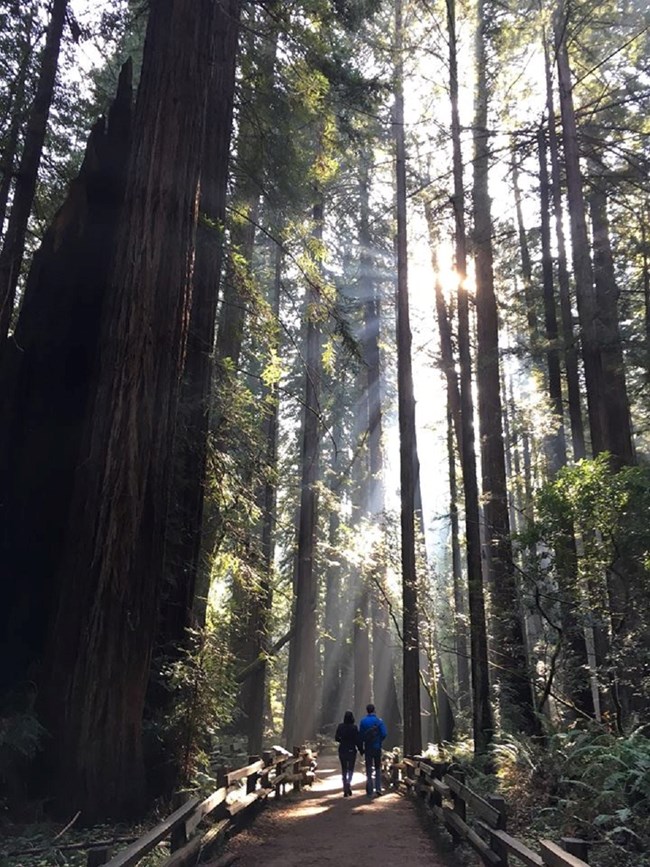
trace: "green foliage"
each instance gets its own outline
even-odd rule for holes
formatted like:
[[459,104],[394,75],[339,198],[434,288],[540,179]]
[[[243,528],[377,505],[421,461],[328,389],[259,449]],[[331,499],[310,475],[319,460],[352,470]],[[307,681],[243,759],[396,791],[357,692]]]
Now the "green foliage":
[[177,770],[180,785],[206,792],[214,788],[214,780],[210,774],[210,737],[231,719],[235,692],[233,680],[232,662],[225,637],[226,633],[218,616],[213,613],[212,623],[202,630],[191,630],[186,645],[181,648],[176,659],[165,661],[158,675],[158,685],[170,695],[170,701],[164,704],[164,713],[149,721],[147,734],[149,739],[157,742],[159,750]]
[[[650,508],[650,466],[626,467],[614,472],[607,454],[562,469],[554,480],[543,487],[536,498],[536,521],[522,540],[531,557],[538,601],[542,600],[547,622],[558,622],[561,613],[553,609],[555,604],[574,607],[582,623],[592,625],[609,636],[609,647],[599,675],[607,689],[611,689],[616,707],[618,729],[637,720],[650,700],[648,625],[650,618],[650,529],[647,518]],[[574,536],[578,541],[574,548],[572,541]],[[618,695],[619,685],[625,693]]]
[[650,741],[646,727],[637,729],[625,737],[616,737],[595,727],[553,733],[544,741],[512,736],[503,737],[493,746],[492,755],[495,764],[498,788],[511,806],[511,832],[533,837],[546,836],[557,839],[561,836],[575,836],[598,842],[590,862],[603,867],[641,864],[639,859],[650,850]]

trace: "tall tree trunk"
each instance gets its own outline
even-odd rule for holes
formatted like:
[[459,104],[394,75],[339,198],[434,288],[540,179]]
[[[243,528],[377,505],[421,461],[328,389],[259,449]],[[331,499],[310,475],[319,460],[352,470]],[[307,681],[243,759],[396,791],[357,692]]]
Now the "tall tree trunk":
[[553,207],[557,248],[557,266],[562,328],[563,352],[567,383],[567,390],[572,441],[573,458],[575,462],[586,456],[578,364],[578,355],[573,326],[573,319],[563,220],[561,171],[553,94],[552,72],[546,35],[543,39],[544,47],[546,99],[549,133],[549,144],[552,172],[552,189]]
[[538,352],[539,330],[533,288],[532,268],[527,236],[523,217],[519,181],[519,169],[516,152],[513,147],[511,162],[513,185],[521,261],[527,322],[532,354],[535,358]]
[[449,471],[450,517],[454,611],[456,662],[458,686],[458,705],[462,711],[469,711],[471,703],[470,679],[465,600],[462,585],[462,572],[457,499],[458,499],[456,468],[456,456],[454,446],[454,432],[452,418],[451,401],[448,387],[447,440]]
[[493,734],[493,723],[490,699],[487,638],[481,557],[479,506],[475,450],[468,296],[466,288],[467,266],[465,215],[465,199],[460,131],[457,44],[455,16],[455,0],[447,0],[450,74],[450,97],[451,101],[454,192],[453,201],[455,224],[455,256],[458,281],[458,335],[460,370],[461,414],[461,457],[465,503],[468,595],[469,600],[474,744],[477,753],[485,752]]
[[[327,569],[325,575],[325,600],[323,652],[323,681],[321,717],[321,728],[332,728],[337,721],[341,691],[341,658],[346,652],[341,626],[341,567],[338,559],[340,543],[339,535],[340,519],[338,508],[334,506],[329,512]],[[332,450],[330,465],[330,491],[339,486],[339,470],[340,453],[338,446],[342,433],[340,419],[337,417],[333,431],[333,441],[337,444]]]
[[85,456],[78,469],[61,580],[59,606],[49,632],[49,649],[43,674],[43,715],[56,747],[54,762],[59,807],[67,811],[83,799],[86,822],[105,815],[131,815],[143,808],[144,776],[141,739],[143,710],[159,607],[173,437],[191,293],[199,183],[210,69],[214,66],[216,0],[166,0],[152,6],[148,23],[124,209],[118,237],[110,292],[105,306],[96,398],[88,417]]
[[[317,707],[314,699],[317,671],[316,658],[318,584],[314,561],[316,551],[317,521],[317,484],[319,477],[320,436],[319,409],[321,372],[321,337],[320,328],[314,311],[309,312],[309,308],[317,305],[319,300],[316,286],[312,283],[308,289],[306,341],[304,414],[301,453],[301,493],[295,578],[294,636],[290,645],[289,664],[284,722],[284,738],[289,748],[315,736]],[[323,233],[323,205],[319,201],[313,208],[314,237],[320,245]]]
[[[217,5],[217,38],[215,66],[208,96],[205,138],[201,171],[200,215],[197,229],[191,312],[175,434],[173,472],[165,555],[165,589],[163,595],[159,644],[169,649],[184,642],[187,628],[196,621],[192,614],[200,562],[208,437],[212,388],[215,322],[223,253],[222,228],[226,214],[226,199],[240,5],[240,0],[228,0],[227,6]],[[195,618],[201,626],[202,618]]]
[[487,540],[485,554],[488,578],[492,593],[492,611],[501,715],[504,724],[532,733],[538,729],[527,665],[522,613],[517,590],[510,535],[500,388],[498,314],[494,288],[491,207],[488,186],[490,152],[488,122],[487,61],[485,46],[485,1],[479,0],[476,39],[476,63],[477,77],[474,124],[474,251],[475,255],[478,401],[481,454],[483,510]]
[[[368,439],[368,477],[366,485],[365,509],[370,521],[383,527],[385,504],[385,496],[383,479],[384,465],[382,448],[383,430],[383,417],[381,401],[381,375],[380,342],[381,310],[375,281],[371,275],[375,269],[372,254],[373,246],[370,230],[370,156],[365,152],[360,159],[360,204],[359,227],[360,265],[359,291],[364,311],[364,336],[363,347],[366,377],[365,393]],[[384,720],[388,731],[388,744],[400,743],[399,731],[401,723],[394,672],[394,652],[384,594],[386,585],[386,569],[384,559],[380,554],[380,565],[373,579],[370,596],[372,625],[372,698]]]
[[0,364],[0,486],[3,502],[3,517],[0,523],[0,591],[4,602],[0,612],[0,695],[30,693],[41,659],[49,620],[56,598],[55,579],[66,534],[75,469],[79,465],[84,418],[96,384],[95,364],[101,316],[123,200],[132,124],[131,63],[120,74],[117,96],[106,119],[96,122],[89,139],[83,164],[33,260],[15,333]]
[[547,164],[546,141],[544,130],[540,127],[538,134],[538,149],[540,172],[540,199],[542,262],[545,333],[547,343],[546,352],[549,397],[557,431],[551,435],[550,452],[550,474],[555,475],[560,468],[566,464],[566,445],[564,433],[564,418],[560,362],[558,348],[558,331],[553,278],[553,267],[551,247],[551,235],[549,214],[550,202],[549,197],[550,189]]
[[592,228],[594,264],[594,274],[598,315],[599,342],[602,364],[605,393],[602,397],[606,405],[608,422],[607,433],[608,449],[617,468],[623,465],[631,466],[636,463],[629,403],[625,375],[625,364],[622,348],[619,323],[618,302],[620,293],[617,284],[611,247],[606,195],[600,169],[595,167],[591,190],[588,197]]
[[407,267],[406,174],[404,128],[402,0],[395,0],[395,40],[396,44],[394,117],[393,128],[395,137],[397,200],[397,299],[397,353],[398,375],[398,406],[400,441],[401,550],[402,572],[403,626],[403,697],[404,749],[407,756],[420,753],[422,745],[419,692],[420,688],[418,620],[419,616],[415,548],[414,506],[415,502],[415,403],[413,389]]
[[644,300],[645,344],[645,356],[646,378],[647,382],[650,383],[650,241],[648,237],[648,231],[647,227],[650,222],[650,207],[647,203],[642,212],[640,222],[640,226],[642,245],[642,273]]
[[[276,514],[277,470],[277,449],[279,398],[277,383],[265,387],[263,398],[265,409],[263,428],[265,447],[264,461],[267,475],[258,492],[258,507],[261,513],[261,525],[258,529],[258,560],[261,577],[259,590],[251,594],[250,604],[251,608],[252,633],[254,640],[253,657],[261,659],[262,663],[250,678],[248,699],[244,707],[248,722],[248,750],[251,755],[260,755],[262,750],[265,718],[265,706],[264,702],[267,671],[266,655],[269,648],[271,610],[273,597],[273,587]],[[277,247],[275,253],[275,263],[271,302],[275,324],[272,348],[279,354],[279,330],[280,296],[283,256],[281,248]]]
[[581,342],[584,367],[592,448],[594,455],[607,449],[607,417],[603,389],[604,385],[596,321],[597,311],[590,254],[590,246],[587,231],[582,179],[580,167],[578,137],[572,91],[571,76],[566,39],[566,21],[563,14],[564,7],[561,3],[555,23],[555,46],[557,62],[562,120],[562,131],[571,231],[574,275],[581,333]]
[[42,58],[39,78],[27,125],[22,155],[16,176],[12,208],[0,258],[0,355],[2,355],[12,317],[15,298],[23,258],[28,222],[33,202],[51,103],[53,98],[60,48],[64,26],[68,0],[53,0]]
[[11,186],[14,176],[14,167],[16,158],[21,125],[24,119],[26,82],[33,51],[32,39],[34,20],[34,10],[30,9],[25,22],[25,34],[19,68],[13,85],[10,103],[11,117],[6,135],[6,141],[0,159],[0,168],[2,172],[2,179],[0,183],[0,237],[2,236]]

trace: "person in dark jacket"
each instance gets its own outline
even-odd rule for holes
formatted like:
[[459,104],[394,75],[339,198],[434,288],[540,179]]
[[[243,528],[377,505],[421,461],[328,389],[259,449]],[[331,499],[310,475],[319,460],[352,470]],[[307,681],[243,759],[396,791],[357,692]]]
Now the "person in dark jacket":
[[342,771],[343,786],[344,798],[352,795],[351,783],[354,771],[357,750],[359,746],[359,732],[355,724],[353,712],[349,711],[345,711],[343,722],[338,725],[335,735],[335,739],[339,744],[339,755]]
[[388,734],[384,721],[376,715],[374,704],[367,704],[367,715],[360,721],[359,730],[360,753],[365,754],[366,774],[367,778],[366,789],[368,797],[373,797],[373,790],[376,795],[382,795],[381,782],[381,751],[382,743]]

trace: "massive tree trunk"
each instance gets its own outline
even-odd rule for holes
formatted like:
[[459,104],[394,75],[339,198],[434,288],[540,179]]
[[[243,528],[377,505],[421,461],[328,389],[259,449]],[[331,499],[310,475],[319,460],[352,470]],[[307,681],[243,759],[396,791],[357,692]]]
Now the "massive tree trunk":
[[55,579],[66,532],[75,470],[79,462],[84,416],[96,385],[95,365],[101,316],[124,191],[132,122],[131,64],[126,65],[120,77],[117,96],[106,121],[98,121],[91,132],[82,167],[33,260],[14,337],[0,364],[0,488],[4,500],[0,536],[0,585],[3,601],[0,611],[0,693],[13,692],[17,698],[30,691],[39,666],[52,607],[56,599]]
[[190,303],[200,174],[210,70],[214,66],[216,0],[162,0],[150,8],[124,207],[115,250],[114,267],[103,318],[98,367],[98,389],[88,417],[83,458],[76,476],[57,611],[49,630],[49,649],[43,671],[42,707],[46,724],[52,735],[50,758],[54,766],[58,807],[67,811],[83,801],[86,822],[105,815],[131,815],[143,809],[145,788],[141,738],[143,709],[159,608],[174,427]]
[[449,0],[447,5],[450,71],[450,97],[451,101],[454,192],[453,201],[455,224],[455,260],[458,282],[458,337],[460,366],[461,418],[461,457],[465,503],[468,593],[469,598],[474,744],[477,753],[485,752],[493,734],[493,722],[490,701],[487,638],[481,557],[479,506],[475,451],[469,318],[469,304],[466,284],[467,266],[465,215],[465,200],[460,130],[457,46],[455,15],[455,0]]
[[214,69],[208,97],[204,148],[201,169],[201,186],[190,320],[175,436],[172,485],[165,555],[165,586],[162,605],[159,644],[169,650],[185,642],[185,630],[193,623],[192,611],[200,560],[208,436],[212,390],[213,356],[216,312],[223,253],[222,228],[226,213],[226,189],[228,174],[240,0],[228,0],[227,7],[217,4],[217,43]]
[[524,640],[523,619],[518,597],[511,546],[505,466],[499,366],[498,312],[494,288],[491,207],[488,188],[488,177],[490,153],[488,127],[487,59],[485,48],[485,0],[479,0],[476,42],[476,60],[477,80],[474,125],[474,239],[476,295],[478,404],[481,452],[483,510],[487,540],[485,557],[492,596],[492,613],[497,659],[497,678],[502,720],[506,726],[519,728],[530,733],[537,731],[538,725],[535,715]]
[[4,351],[4,346],[11,321],[17,286],[23,258],[28,222],[35,193],[38,173],[45,137],[50,108],[53,97],[59,54],[67,7],[67,0],[53,0],[42,58],[39,78],[26,129],[23,151],[17,173],[11,212],[2,250],[0,254],[0,356]]
[[404,749],[407,756],[420,753],[422,745],[419,691],[420,690],[418,620],[419,616],[415,548],[415,531],[414,516],[416,475],[415,404],[413,388],[407,266],[406,175],[404,126],[402,0],[395,0],[395,34],[396,46],[394,128],[396,158],[397,247],[397,336],[398,404],[400,447],[401,547],[403,615],[403,693]]
[[[290,645],[289,664],[284,722],[284,737],[289,749],[315,736],[317,715],[316,699],[317,649],[317,609],[318,581],[314,561],[316,550],[317,524],[317,483],[319,479],[320,431],[321,334],[316,309],[319,301],[318,288],[313,282],[308,288],[305,366],[305,390],[301,458],[301,495],[294,586],[294,636]],[[320,201],[313,208],[314,237],[317,243],[322,243],[323,225],[323,206]]]

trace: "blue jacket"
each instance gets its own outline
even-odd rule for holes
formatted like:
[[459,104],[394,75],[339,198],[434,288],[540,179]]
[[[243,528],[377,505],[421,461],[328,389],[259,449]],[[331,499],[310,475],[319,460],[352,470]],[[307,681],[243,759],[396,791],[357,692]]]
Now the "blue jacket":
[[[366,716],[359,722],[359,734],[361,743],[373,750],[380,750],[383,741],[387,735],[387,730],[383,720],[373,713]],[[377,738],[369,744],[365,744],[365,740],[364,733],[373,726],[377,726],[379,731]]]

